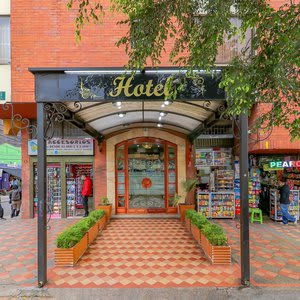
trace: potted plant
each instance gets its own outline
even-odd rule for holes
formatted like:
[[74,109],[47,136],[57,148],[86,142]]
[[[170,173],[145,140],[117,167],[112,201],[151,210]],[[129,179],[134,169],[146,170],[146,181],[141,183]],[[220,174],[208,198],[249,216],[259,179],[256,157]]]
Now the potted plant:
[[206,217],[194,211],[194,213],[191,218],[191,231],[194,238],[201,246],[201,235],[202,235],[201,231],[207,224],[211,224],[210,223],[206,218]]
[[98,212],[93,212],[86,218],[81,220],[65,230],[58,235],[56,242],[57,247],[55,250],[55,264],[58,266],[74,266],[80,258],[85,252],[90,244],[94,241],[97,236],[99,232],[99,227],[98,225],[101,220],[104,220],[104,211],[96,211]]
[[185,213],[185,225],[188,231],[191,232],[191,220],[195,212],[196,214],[196,211],[192,210],[186,210]]
[[196,185],[198,182],[198,178],[188,178],[183,182],[183,186],[186,193],[185,199],[185,203],[180,203],[179,205],[180,217],[182,222],[186,221],[185,220],[185,211],[188,210],[193,210],[195,209],[194,200],[194,194],[196,186]]
[[210,222],[204,226],[201,232],[201,245],[207,257],[208,257],[212,264],[231,264],[231,248],[228,244],[227,238],[222,228],[218,225],[214,224]]
[[111,215],[112,211],[112,205],[109,200],[108,197],[104,196],[102,196],[100,202],[96,208],[98,210],[104,210],[106,215],[106,219],[108,223],[110,220]]

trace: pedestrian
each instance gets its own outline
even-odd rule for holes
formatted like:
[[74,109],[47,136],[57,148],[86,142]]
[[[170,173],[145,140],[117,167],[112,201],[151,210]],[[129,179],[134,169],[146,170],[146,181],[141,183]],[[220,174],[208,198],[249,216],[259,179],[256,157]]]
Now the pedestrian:
[[88,197],[92,195],[93,191],[93,186],[92,181],[90,177],[82,173],[81,178],[83,180],[83,184],[81,193],[83,198],[83,205],[85,213],[84,212],[84,217],[86,217],[89,215],[88,204]]
[[284,225],[287,225],[289,221],[295,223],[293,224],[297,224],[297,219],[289,214],[289,211],[288,211],[290,203],[290,188],[288,184],[287,185],[286,180],[284,177],[279,183],[280,187],[279,189],[280,197],[279,201],[280,203],[280,207],[282,214],[282,221]]
[[14,184],[11,190],[6,193],[8,193],[10,197],[10,201],[12,205],[12,207],[11,218],[12,218],[19,215],[20,211],[21,203],[21,199],[18,185]]

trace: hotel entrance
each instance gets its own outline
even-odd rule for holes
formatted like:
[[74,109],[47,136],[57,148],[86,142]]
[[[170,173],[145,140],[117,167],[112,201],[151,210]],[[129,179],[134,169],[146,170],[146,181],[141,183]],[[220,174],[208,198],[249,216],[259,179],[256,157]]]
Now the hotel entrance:
[[148,138],[141,138],[122,142],[116,146],[116,201],[117,213],[168,213],[176,212],[176,207],[173,207],[173,203],[174,197],[177,192],[177,146],[169,142],[160,139]]

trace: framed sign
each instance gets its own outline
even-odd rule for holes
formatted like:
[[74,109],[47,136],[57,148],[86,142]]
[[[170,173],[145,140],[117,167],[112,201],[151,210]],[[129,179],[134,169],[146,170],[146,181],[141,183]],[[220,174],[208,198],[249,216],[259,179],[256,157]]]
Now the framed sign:
[[[94,155],[93,138],[77,139],[68,139],[54,138],[47,141],[47,155]],[[28,155],[37,155],[38,149],[37,144],[37,140],[28,140]]]

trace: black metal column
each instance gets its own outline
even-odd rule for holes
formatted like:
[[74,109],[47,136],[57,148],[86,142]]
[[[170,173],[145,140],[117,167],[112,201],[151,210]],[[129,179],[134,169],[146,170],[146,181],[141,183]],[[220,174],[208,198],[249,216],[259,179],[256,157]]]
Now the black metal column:
[[240,214],[240,239],[241,261],[241,281],[242,285],[246,286],[250,286],[250,260],[249,237],[249,224],[248,189],[248,112],[246,111],[240,114],[240,180],[240,207],[241,205]]
[[37,181],[38,187],[38,230],[37,234],[38,240],[38,286],[42,287],[46,284],[47,280],[47,226],[46,195],[46,141],[44,136],[45,130],[45,120],[44,103],[37,103],[37,133],[38,153],[37,157],[38,161],[37,165],[38,169],[38,177]]

